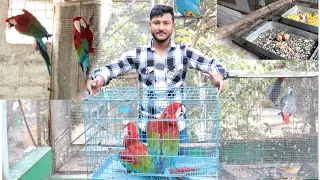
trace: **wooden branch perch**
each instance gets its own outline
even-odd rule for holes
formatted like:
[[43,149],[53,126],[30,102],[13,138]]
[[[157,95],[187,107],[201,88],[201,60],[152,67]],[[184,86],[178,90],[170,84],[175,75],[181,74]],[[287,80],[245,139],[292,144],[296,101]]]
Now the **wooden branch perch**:
[[269,14],[274,11],[275,11],[288,4],[293,2],[295,0],[280,0],[266,6],[259,9],[253,12],[241,19],[231,24],[225,25],[218,28],[217,29],[216,34],[217,32],[217,37],[218,39],[226,37],[234,33],[244,29],[257,20]]

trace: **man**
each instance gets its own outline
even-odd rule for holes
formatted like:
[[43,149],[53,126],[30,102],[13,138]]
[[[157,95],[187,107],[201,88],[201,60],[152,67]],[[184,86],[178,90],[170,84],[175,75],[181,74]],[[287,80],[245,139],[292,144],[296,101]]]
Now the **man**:
[[[93,71],[91,75],[93,81],[91,83],[89,89],[90,94],[95,94],[102,88],[100,87],[107,85],[111,79],[122,75],[134,69],[137,71],[139,82],[143,88],[166,89],[170,94],[174,94],[175,98],[171,98],[175,100],[179,97],[179,93],[172,90],[176,87],[184,87],[186,75],[188,68],[193,68],[209,74],[213,85],[218,88],[219,93],[223,93],[226,87],[225,79],[227,78],[227,73],[217,60],[206,58],[194,50],[183,45],[175,44],[174,40],[171,37],[175,27],[173,10],[171,7],[162,5],[157,5],[151,10],[150,17],[149,27],[153,37],[148,44],[144,47],[124,53],[118,61],[101,68]],[[140,137],[145,141],[146,135],[146,128],[148,119],[157,119],[160,115],[162,111],[168,103],[164,105],[158,102],[162,98],[157,96],[157,98],[142,104],[140,104],[140,112],[139,117],[140,121],[139,126]],[[185,122],[180,120],[178,123],[180,134],[180,143],[188,142],[188,136]],[[150,93],[154,93],[153,91],[149,91],[146,95],[150,98]],[[162,97],[163,100],[170,102],[167,97]]]

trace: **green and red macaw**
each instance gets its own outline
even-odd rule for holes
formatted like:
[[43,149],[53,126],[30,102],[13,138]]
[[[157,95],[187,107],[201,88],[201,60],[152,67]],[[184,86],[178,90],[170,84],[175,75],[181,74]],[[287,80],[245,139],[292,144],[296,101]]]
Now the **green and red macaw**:
[[200,12],[197,7],[198,6],[200,6],[200,0],[176,0],[176,6],[179,13],[183,16],[200,16]]
[[157,168],[157,173],[164,173],[165,169],[175,167],[175,160],[174,156],[177,156],[179,149],[179,131],[177,121],[177,119],[185,109],[181,103],[177,102],[173,102],[166,107],[159,118],[156,120],[150,120],[148,123],[148,129],[147,133],[148,137],[147,141],[148,145],[149,153],[152,157],[152,161],[156,164]]
[[49,75],[51,75],[50,66],[50,60],[49,56],[47,52],[47,48],[42,40],[42,38],[46,37],[47,38],[51,37],[51,34],[48,34],[47,30],[42,25],[31,13],[24,9],[21,11],[25,12],[22,14],[18,14],[20,15],[9,17],[11,18],[6,19],[6,23],[8,28],[15,27],[16,30],[20,33],[24,35],[34,37],[36,41],[36,48],[40,53],[44,59],[48,70]]
[[119,158],[123,165],[128,171],[136,173],[152,173],[156,172],[156,167],[154,163],[152,161],[150,156],[149,155],[147,146],[145,145],[140,141],[136,126],[131,122],[130,121],[127,125],[128,134],[125,136],[124,141],[125,150],[118,153]]
[[88,76],[90,65],[90,60],[89,53],[94,53],[94,49],[92,48],[93,34],[90,29],[89,30],[90,26],[82,17],[75,17],[73,21],[74,27],[73,34],[74,32],[74,44],[78,58],[78,65],[81,66],[85,79],[85,85]]
[[[130,122],[127,125],[128,134],[125,137],[123,142],[125,147],[124,151],[120,151],[118,154],[119,159],[128,172],[141,173],[156,173],[157,169],[156,165],[152,162],[151,157],[149,154],[148,147],[145,145],[140,141],[138,132],[136,127],[134,123]],[[199,168],[193,167],[183,167],[181,168],[168,168],[169,176],[171,175],[169,174],[179,174],[185,172],[195,171],[199,170]],[[176,178],[179,179],[186,179],[182,177],[183,178]]]

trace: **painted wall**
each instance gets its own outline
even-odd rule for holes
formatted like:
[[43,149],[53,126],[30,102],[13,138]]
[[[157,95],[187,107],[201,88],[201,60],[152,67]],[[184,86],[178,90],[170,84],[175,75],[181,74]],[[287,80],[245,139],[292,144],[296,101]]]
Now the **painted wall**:
[[24,180],[44,180],[49,179],[52,174],[52,149],[49,147],[39,147],[31,152],[24,158],[15,164],[10,170],[10,180],[17,180],[15,179]]

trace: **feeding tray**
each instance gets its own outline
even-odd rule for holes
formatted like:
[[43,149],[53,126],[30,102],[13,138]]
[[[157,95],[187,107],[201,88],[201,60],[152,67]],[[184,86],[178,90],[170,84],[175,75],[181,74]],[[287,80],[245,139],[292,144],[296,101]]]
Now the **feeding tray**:
[[[263,57],[267,59],[295,59],[306,60],[317,59],[318,47],[318,35],[313,33],[308,32],[304,30],[299,29],[276,22],[272,21],[268,21],[257,27],[253,27],[249,32],[247,36],[243,36],[243,38],[246,41],[240,45],[247,47],[245,48],[257,53]],[[282,34],[286,33],[290,35],[289,40],[285,41],[276,41],[276,34],[284,35]]]
[[[318,34],[318,23],[313,25],[309,24],[308,23],[306,15],[307,14],[314,18],[316,16],[312,16],[316,14],[318,16],[318,9],[311,8],[297,5],[296,5],[281,15],[281,17],[280,21],[285,24],[292,26],[311,32]],[[316,22],[318,22],[318,18],[317,18]]]

